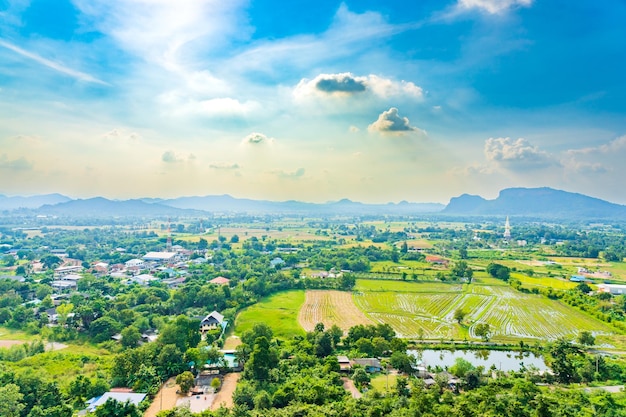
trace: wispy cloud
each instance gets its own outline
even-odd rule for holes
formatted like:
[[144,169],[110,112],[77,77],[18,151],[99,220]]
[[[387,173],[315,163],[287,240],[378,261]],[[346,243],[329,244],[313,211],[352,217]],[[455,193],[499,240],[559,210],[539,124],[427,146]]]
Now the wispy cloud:
[[24,57],[32,60],[46,67],[81,81],[86,82],[109,86],[109,84],[93,76],[86,73],[69,68],[57,62],[52,61],[34,53],[25,50],[13,44],[0,39],[0,46],[10,50]]
[[483,11],[490,14],[497,14],[502,13],[516,7],[528,7],[532,4],[533,0],[459,0],[457,4],[457,9],[461,11],[465,10],[476,9]]

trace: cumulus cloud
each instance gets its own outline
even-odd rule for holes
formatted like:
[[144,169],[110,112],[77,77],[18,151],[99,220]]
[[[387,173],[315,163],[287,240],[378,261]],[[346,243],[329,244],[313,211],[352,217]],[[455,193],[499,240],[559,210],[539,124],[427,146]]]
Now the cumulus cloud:
[[307,79],[302,79],[294,89],[294,94],[297,98],[301,98],[313,96],[322,97],[346,97],[364,94],[368,94],[380,97],[405,96],[412,98],[419,99],[423,98],[423,89],[412,82],[402,81],[396,81],[374,75],[362,76],[356,76],[351,73],[347,72],[346,73],[326,74],[320,74],[311,80]]
[[532,4],[533,0],[459,0],[457,6],[459,10],[466,10],[477,9],[492,14],[499,14],[507,11],[510,9],[517,7],[528,7]]
[[209,164],[209,167],[213,169],[220,170],[235,170],[240,168],[240,166],[236,163],[219,162],[216,162]]
[[546,152],[529,143],[525,138],[519,138],[515,140],[508,138],[490,138],[485,141],[484,152],[487,160],[509,170],[520,170],[538,168],[544,168],[558,163]]
[[411,126],[408,118],[399,116],[397,108],[393,107],[388,110],[381,113],[376,121],[368,126],[368,130],[372,132],[389,133],[399,133],[415,131],[421,131],[418,128]]
[[258,145],[266,144],[270,144],[273,143],[274,139],[268,137],[264,134],[256,132],[253,132],[245,137],[243,140],[243,144]]
[[10,159],[6,154],[0,155],[0,169],[4,170],[13,171],[28,171],[33,169],[34,164],[26,159],[27,158],[22,157],[15,159]]

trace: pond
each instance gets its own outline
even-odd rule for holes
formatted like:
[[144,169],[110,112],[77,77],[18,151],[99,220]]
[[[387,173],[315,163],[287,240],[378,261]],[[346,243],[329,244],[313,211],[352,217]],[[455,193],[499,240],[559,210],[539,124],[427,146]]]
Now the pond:
[[407,353],[417,358],[418,365],[434,367],[438,365],[443,368],[452,366],[457,358],[462,358],[476,366],[484,366],[485,370],[489,369],[493,364],[498,370],[507,371],[519,371],[522,365],[527,368],[532,365],[542,372],[548,369],[542,357],[529,352],[503,351],[477,350],[457,350],[453,351],[445,350],[436,350],[426,349],[424,350],[408,350]]

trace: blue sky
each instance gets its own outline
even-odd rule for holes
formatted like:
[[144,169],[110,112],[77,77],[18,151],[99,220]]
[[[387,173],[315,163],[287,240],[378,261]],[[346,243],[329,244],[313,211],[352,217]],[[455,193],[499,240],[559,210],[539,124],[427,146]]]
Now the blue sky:
[[168,197],[227,193],[239,197],[322,202],[347,198],[364,202],[413,201],[444,202],[464,192],[494,198],[502,188],[549,186],[626,204],[622,180],[626,175],[626,5],[621,0],[586,1],[527,0],[371,1],[331,1],[97,0],[0,0],[0,194],[21,195],[58,192],[74,197],[104,196],[109,198]]

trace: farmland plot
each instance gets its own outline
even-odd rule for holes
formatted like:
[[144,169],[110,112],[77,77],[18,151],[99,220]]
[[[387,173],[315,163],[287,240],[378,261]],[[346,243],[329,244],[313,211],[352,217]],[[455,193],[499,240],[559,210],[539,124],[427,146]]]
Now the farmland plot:
[[335,324],[342,329],[346,333],[349,328],[361,324],[372,324],[372,321],[360,310],[354,304],[351,293],[342,291],[322,290],[308,290],[305,294],[305,301],[301,308],[298,316],[298,320],[301,326],[307,331],[312,331],[317,323],[323,323],[327,329]]
[[[386,281],[369,282],[365,280],[358,280],[357,286],[361,291],[354,293],[354,302],[373,322],[390,324],[402,338],[417,338],[421,334],[430,339],[466,337],[469,330],[469,336],[477,339],[474,330],[475,323],[489,323],[494,340],[543,339],[552,340],[562,336],[574,336],[584,329],[599,335],[614,333],[613,329],[606,324],[575,309],[556,301],[550,300],[537,295],[521,293],[498,281],[486,279],[479,284],[462,285],[452,285],[440,283],[397,283]],[[461,327],[454,320],[454,313],[459,308],[467,313],[464,323],[469,329]],[[393,284],[400,284],[394,289]]]

